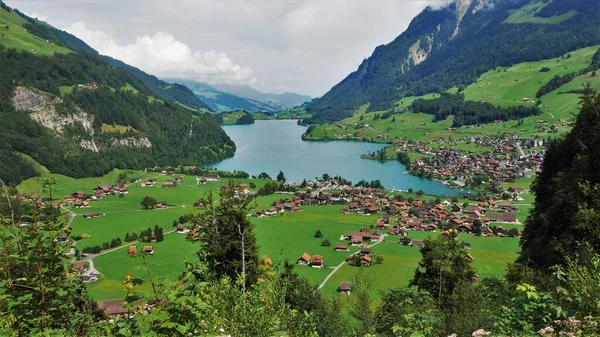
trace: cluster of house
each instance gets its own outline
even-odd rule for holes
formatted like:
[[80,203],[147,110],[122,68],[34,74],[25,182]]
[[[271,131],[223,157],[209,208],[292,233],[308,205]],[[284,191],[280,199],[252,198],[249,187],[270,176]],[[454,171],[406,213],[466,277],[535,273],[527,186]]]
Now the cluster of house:
[[490,192],[499,195],[505,192],[501,184],[507,182],[512,182],[521,177],[530,177],[532,172],[540,171],[543,160],[543,153],[530,150],[526,152],[523,148],[533,147],[539,145],[543,145],[543,141],[535,139],[518,139],[511,135],[506,135],[498,138],[491,137],[469,138],[472,143],[482,147],[489,147],[492,151],[477,153],[464,151],[449,147],[447,141],[438,142],[439,147],[432,147],[422,142],[406,142],[396,145],[399,151],[420,153],[425,155],[412,163],[410,169],[412,174],[448,181],[452,186],[463,187],[473,184],[473,178],[479,176],[490,177],[491,181],[489,185]]
[[301,207],[303,200],[301,196],[296,196],[289,199],[283,199],[277,200],[273,202],[272,207],[267,210],[258,209],[252,216],[259,218],[262,218],[266,216],[274,216],[279,213],[283,213],[287,211],[294,213],[302,211]]
[[83,282],[88,283],[99,281],[97,275],[93,274],[88,274],[86,273],[88,269],[86,264],[83,262],[77,262],[73,264],[72,263],[71,270],[77,273]]
[[[374,226],[375,234],[399,235],[405,237],[408,231],[431,231],[454,229],[469,234],[475,234],[474,224],[477,220],[481,223],[482,235],[490,237],[496,236],[520,236],[520,232],[516,229],[505,229],[501,226],[495,227],[491,223],[517,224],[518,220],[514,212],[518,212],[518,207],[509,202],[498,202],[491,200],[464,207],[457,204],[452,204],[446,200],[438,204],[433,201],[423,201],[417,199],[410,201],[394,201],[383,207],[387,212],[383,217],[377,220]],[[420,247],[420,242],[407,242],[415,247]],[[358,244],[358,237],[351,240],[353,244]],[[392,220],[392,215],[397,216],[397,220]]]
[[[148,245],[143,247],[142,252],[148,254],[153,254],[154,252],[154,247],[149,245]],[[128,247],[128,254],[131,255],[135,255],[138,251],[137,247],[132,245]]]
[[296,263],[299,265],[305,265],[310,266],[314,268],[323,268],[324,264],[324,260],[323,256],[319,255],[314,255],[312,256],[306,253],[304,253],[297,259]]
[[123,184],[116,184],[114,185],[98,185],[92,189],[92,193],[86,193],[82,191],[78,191],[71,194],[63,196],[63,200],[66,204],[70,204],[77,208],[84,208],[89,207],[89,201],[99,200],[103,198],[108,195],[122,194],[123,195],[128,193],[129,191],[127,186]]

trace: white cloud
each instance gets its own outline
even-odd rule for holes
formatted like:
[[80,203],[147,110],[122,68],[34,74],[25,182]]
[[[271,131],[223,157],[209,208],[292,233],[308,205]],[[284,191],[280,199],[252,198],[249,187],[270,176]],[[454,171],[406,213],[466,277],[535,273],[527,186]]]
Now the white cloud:
[[45,15],[35,12],[26,12],[24,14],[32,18],[35,18],[41,21],[42,21],[46,22],[48,19]]
[[228,83],[249,84],[257,82],[254,72],[251,68],[241,66],[237,64],[223,52],[211,50],[205,52],[193,50],[183,42],[176,39],[174,35],[164,32],[156,32],[153,36],[147,35],[137,37],[134,42],[126,44],[120,44],[109,34],[103,31],[88,29],[82,21],[73,24],[65,30],[80,38],[102,54],[107,55],[139,68],[158,77],[166,77],[200,81],[212,83]]

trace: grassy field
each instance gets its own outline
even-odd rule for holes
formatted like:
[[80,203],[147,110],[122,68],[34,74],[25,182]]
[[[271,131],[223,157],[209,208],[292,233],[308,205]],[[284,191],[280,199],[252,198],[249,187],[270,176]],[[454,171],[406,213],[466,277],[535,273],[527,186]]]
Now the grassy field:
[[[524,118],[520,121],[509,121],[498,124],[485,124],[481,127],[465,126],[455,130],[448,130],[452,125],[452,116],[446,120],[434,123],[432,115],[409,112],[394,115],[386,119],[376,119],[376,115],[382,115],[387,111],[366,112],[368,105],[360,107],[354,115],[334,124],[316,125],[308,138],[313,139],[342,139],[346,138],[387,143],[406,137],[417,141],[432,141],[440,138],[458,141],[452,147],[464,150],[480,152],[490,150],[486,148],[478,148],[462,138],[474,136],[499,135],[505,133],[516,133],[523,137],[548,136],[547,129],[556,134],[563,133],[571,129],[568,122],[573,120],[573,115],[578,109],[580,94],[573,92],[587,85],[595,89],[600,89],[600,78],[589,73],[578,77],[552,92],[541,97],[542,105],[542,115]],[[480,76],[476,82],[466,87],[464,93],[467,100],[480,101],[484,100],[496,105],[505,106],[528,104],[536,104],[523,102],[523,98],[534,99],[539,88],[555,76],[559,76],[578,71],[590,65],[592,56],[600,46],[594,46],[566,53],[570,56],[535,62],[521,63],[510,67],[494,69]],[[433,98],[435,93],[419,97],[407,97],[397,102],[395,108],[400,109],[407,107],[417,98]],[[539,70],[544,67],[548,68],[547,73]],[[457,88],[450,88],[448,92],[455,92]]]
[[[150,295],[152,290],[147,272],[140,256],[130,256],[127,252],[128,244],[124,248],[96,258],[94,262],[96,268],[102,271],[99,281],[88,285],[88,289],[92,297],[98,300],[107,299],[123,298],[125,294],[123,283],[126,274],[130,273],[142,283],[137,289],[140,293]],[[184,271],[185,267],[184,261],[194,261],[196,252],[200,246],[185,240],[185,234],[167,234],[163,242],[152,243],[155,252],[151,255],[147,255],[147,263],[154,282],[168,284]],[[137,248],[141,249],[144,244],[137,243]]]
[[538,2],[533,2],[526,5],[521,8],[515,10],[511,10],[508,18],[503,22],[514,24],[528,23],[541,24],[556,24],[560,23],[569,19],[578,13],[576,10],[571,10],[563,14],[550,17],[537,17],[536,14],[540,12],[549,2],[545,2],[537,1]]
[[[76,215],[72,223],[73,235],[87,234],[91,237],[79,241],[76,246],[80,250],[88,246],[100,245],[117,237],[124,239],[125,233],[138,233],[142,230],[157,225],[171,230],[173,220],[194,211],[193,202],[209,191],[217,191],[225,181],[196,186],[195,177],[187,176],[185,180],[173,188],[141,187],[139,183],[129,185],[129,193],[123,197],[109,196],[97,201],[92,201],[87,209],[68,209]],[[285,213],[276,217],[250,218],[254,224],[260,255],[295,262],[302,253],[323,255],[326,268],[318,269],[298,265],[295,270],[314,284],[320,284],[330,272],[332,267],[341,263],[350,252],[336,252],[333,248],[339,241],[341,234],[374,224],[378,216],[345,215],[340,211],[343,206],[303,206],[303,211],[298,213]],[[143,280],[139,290],[143,295],[150,296],[150,287],[140,258],[132,258],[126,254],[127,243],[123,248],[95,258],[95,266],[102,274],[99,281],[88,285],[91,294],[97,300],[123,297],[123,278],[128,271]],[[365,274],[372,279],[374,294],[393,286],[407,284],[420,258],[419,250],[397,244],[399,237],[388,237],[386,241],[374,247],[372,251],[384,257],[384,264],[365,268]],[[166,283],[177,278],[184,269],[184,259],[193,260],[198,247],[184,240],[182,234],[166,234],[164,242],[154,244],[155,252],[148,260],[153,277],[160,283]],[[465,236],[460,238],[472,242],[472,255],[476,256],[475,264],[481,276],[502,275],[506,263],[513,260],[518,249],[517,239],[502,238],[490,239]],[[141,171],[124,171],[116,170],[102,177],[77,179],[49,173],[40,167],[44,177],[53,177],[57,179],[56,189],[60,196],[78,191],[89,193],[98,184],[114,184],[121,173],[127,173],[129,177],[157,178],[157,186],[171,177],[155,173],[148,174]],[[324,292],[332,295],[341,281],[350,281],[358,269],[350,266],[343,266],[325,286]],[[153,196],[159,201],[167,201],[169,208],[157,210],[142,210],[140,202],[145,195]],[[285,194],[275,194],[258,198],[252,208],[268,209],[275,200],[290,197]],[[40,192],[41,180],[33,177],[18,186],[19,190],[29,193]],[[438,235],[434,233],[415,232],[410,234],[415,239]],[[86,219],[81,215],[95,212],[104,213],[102,217]],[[333,245],[325,248],[321,244],[326,238]],[[265,180],[252,180],[259,187],[265,184]],[[323,238],[313,238],[318,229],[323,233]],[[423,201],[432,199],[436,196],[422,196]],[[238,183],[249,183],[251,180],[237,179]],[[402,193],[407,197],[416,197],[412,194]],[[520,208],[525,213],[529,208]],[[353,247],[351,252],[358,250]]]
[[102,134],[103,133],[124,133],[130,130],[136,131],[135,130],[135,129],[130,126],[116,125],[112,125],[104,123],[103,123],[101,127]]
[[35,50],[35,53],[39,55],[52,55],[53,52],[68,53],[72,51],[48,42],[29,33],[22,25],[28,22],[13,11],[9,12],[2,8],[0,8],[0,44],[1,44],[8,48],[14,48],[20,51],[30,51]]
[[[419,249],[398,244],[399,237],[388,236],[385,241],[372,248],[372,252],[383,257],[385,261],[380,265],[373,265],[363,269],[363,274],[369,281],[373,294],[377,299],[381,291],[408,285],[421,258]],[[480,277],[487,277],[504,276],[507,262],[514,261],[519,250],[518,239],[510,238],[493,238],[477,237],[461,234],[459,240],[469,242],[472,247],[469,252],[475,259],[473,263]],[[360,268],[346,264],[327,282],[322,291],[327,294],[335,294],[340,282],[353,282]],[[409,236],[416,239],[436,238],[439,233],[417,232],[409,232]]]
[[234,111],[236,112],[232,112],[222,113],[223,121],[222,125],[234,125],[237,123],[238,119],[242,117],[245,113],[246,112],[240,111]]

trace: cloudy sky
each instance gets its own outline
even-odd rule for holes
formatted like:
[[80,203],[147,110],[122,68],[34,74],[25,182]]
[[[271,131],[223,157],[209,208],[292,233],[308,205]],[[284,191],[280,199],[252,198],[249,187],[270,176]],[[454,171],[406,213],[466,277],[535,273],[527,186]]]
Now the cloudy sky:
[[114,57],[159,77],[178,78],[217,83],[247,84],[264,92],[294,92],[316,96],[322,95],[356,68],[364,58],[368,57],[377,45],[389,43],[407,27],[411,19],[428,5],[439,7],[449,0],[321,0],[299,1],[284,0],[232,1],[227,0],[195,1],[173,0],[158,1],[124,0],[5,0],[8,5],[79,37],[101,53]]

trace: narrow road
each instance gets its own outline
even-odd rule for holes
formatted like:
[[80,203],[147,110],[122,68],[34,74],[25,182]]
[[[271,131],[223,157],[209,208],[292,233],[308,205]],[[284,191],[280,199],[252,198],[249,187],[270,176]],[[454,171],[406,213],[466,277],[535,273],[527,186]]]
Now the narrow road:
[[526,156],[519,142],[516,142],[517,147],[519,151],[522,154],[520,155],[524,157]]
[[[94,264],[93,259],[100,256],[128,247],[135,244],[139,243],[139,240],[128,242],[120,246],[106,250],[97,254],[87,254],[85,258],[77,262],[89,262],[89,268],[84,275],[96,274],[96,275],[101,273],[95,268]],[[164,235],[172,234],[177,230],[170,230],[172,231],[165,232]]]
[[[344,260],[331,271],[324,280],[319,286],[318,288],[319,290],[323,288],[330,278],[347,262]],[[383,238],[375,243],[366,247],[369,247],[370,248],[382,242],[383,242]],[[351,255],[355,255],[359,253],[361,251],[359,250]]]

